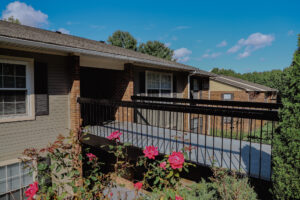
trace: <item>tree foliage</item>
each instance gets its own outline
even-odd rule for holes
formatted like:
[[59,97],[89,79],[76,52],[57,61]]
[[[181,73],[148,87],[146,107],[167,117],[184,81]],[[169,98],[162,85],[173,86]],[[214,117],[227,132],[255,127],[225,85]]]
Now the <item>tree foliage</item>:
[[138,49],[139,52],[154,56],[168,60],[172,60],[173,52],[173,50],[172,50],[166,46],[162,43],[158,41],[147,41],[149,42],[140,44],[139,48]]
[[290,67],[284,70],[282,94],[282,99],[283,107],[280,112],[280,124],[274,137],[273,146],[273,177],[272,175],[273,183],[273,191],[275,199],[300,199],[300,34],[298,37],[298,49],[294,55],[293,61]]
[[133,50],[136,51],[137,49],[137,41],[129,32],[125,32],[120,30],[118,30],[114,32],[112,36],[109,37],[107,41],[108,41],[109,44],[120,47]]
[[21,22],[16,18],[13,17],[15,16],[11,16],[8,18],[3,20],[5,21],[17,24],[21,24]]

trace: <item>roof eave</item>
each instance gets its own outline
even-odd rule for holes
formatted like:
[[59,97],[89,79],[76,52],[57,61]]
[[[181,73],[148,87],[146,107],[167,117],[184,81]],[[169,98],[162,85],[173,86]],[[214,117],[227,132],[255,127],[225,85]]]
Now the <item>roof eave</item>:
[[98,56],[115,59],[122,60],[129,63],[131,62],[133,63],[135,62],[149,64],[157,66],[165,67],[170,68],[174,68],[187,71],[194,71],[194,70],[191,66],[191,69],[185,68],[181,66],[175,64],[173,65],[156,61],[144,59],[133,57],[116,54],[97,51],[84,49],[80,48],[65,46],[54,44],[45,43],[36,41],[27,40],[16,38],[9,37],[0,35],[0,42],[17,45],[30,47],[46,49],[51,50],[68,53],[80,54],[94,56]]

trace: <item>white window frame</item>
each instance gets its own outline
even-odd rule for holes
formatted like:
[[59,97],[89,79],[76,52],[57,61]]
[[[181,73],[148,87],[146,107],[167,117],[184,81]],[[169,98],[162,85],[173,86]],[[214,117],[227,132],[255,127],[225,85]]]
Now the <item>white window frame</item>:
[[[25,174],[22,174],[22,161],[21,163],[20,159],[13,159],[11,160],[5,161],[0,163],[0,167],[4,167],[5,168],[6,178],[5,177],[6,188],[8,188],[8,166],[16,164],[18,164],[19,174],[20,188],[12,190],[9,190],[5,192],[7,193],[0,194],[0,196],[5,195],[10,195],[11,192],[14,192],[20,190],[20,198],[21,200],[23,195],[22,190],[28,186],[29,185],[23,185],[23,175]],[[32,174],[32,182],[36,181],[35,180],[35,174]],[[25,173],[28,174],[30,173]]]
[[[26,87],[27,93],[26,104],[26,114],[24,115],[7,116],[7,117],[0,118],[0,123],[29,120],[34,120],[35,118],[35,107],[34,86],[34,60],[30,58],[14,57],[8,56],[4,56],[0,55],[0,63],[15,64],[25,65],[26,67]],[[13,88],[1,88],[0,90],[6,90],[16,91],[19,89]]]
[[[146,71],[145,82],[145,91],[147,97],[148,95],[148,74],[150,73],[154,74],[158,74],[160,78],[159,77],[160,81],[160,85],[158,91],[159,89],[159,97],[163,96],[161,94],[162,87],[161,89],[161,76],[164,75],[170,75],[171,77],[171,86],[170,90],[171,96],[169,97],[173,97],[173,74],[171,73],[160,72],[152,71]],[[150,87],[149,89],[151,89]]]

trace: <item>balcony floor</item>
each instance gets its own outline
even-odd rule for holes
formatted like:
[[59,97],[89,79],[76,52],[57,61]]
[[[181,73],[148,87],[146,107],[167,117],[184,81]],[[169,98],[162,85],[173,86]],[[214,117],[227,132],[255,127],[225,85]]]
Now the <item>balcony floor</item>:
[[179,151],[185,147],[191,146],[191,150],[188,154],[188,159],[199,164],[210,166],[214,165],[214,166],[226,168],[248,174],[252,177],[260,177],[266,180],[270,180],[271,160],[271,145],[250,142],[218,137],[207,136],[199,134],[166,129],[153,126],[127,122],[119,122],[115,121],[99,126],[88,126],[87,131],[91,134],[101,137],[107,137],[112,132],[118,130],[123,133],[121,137],[121,142],[127,142],[132,144],[137,147],[143,148],[148,145],[152,145],[157,146],[160,153],[169,154],[173,151]]

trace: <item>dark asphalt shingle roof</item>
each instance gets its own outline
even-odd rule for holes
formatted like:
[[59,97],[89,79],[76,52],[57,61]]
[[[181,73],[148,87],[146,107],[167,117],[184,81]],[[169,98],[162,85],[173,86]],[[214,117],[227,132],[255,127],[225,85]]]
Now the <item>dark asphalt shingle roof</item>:
[[170,61],[156,57],[130,50],[102,43],[98,41],[92,40],[70,35],[58,33],[28,26],[20,25],[0,20],[0,36],[3,36],[15,39],[20,39],[28,41],[39,42],[47,44],[52,44],[64,47],[69,47],[98,52],[100,52],[140,59],[149,62],[149,61],[159,65],[160,64],[166,66],[184,70],[193,71],[195,75],[206,76],[210,77],[215,80],[221,82],[240,88],[244,89],[248,91],[278,91],[275,89],[271,88],[258,84],[253,83],[237,78],[218,75],[210,72],[204,71],[194,67],[172,61]]
[[45,43],[50,44],[60,45],[60,46],[76,48],[101,52],[117,55],[125,56],[135,58],[151,61],[172,67],[191,71],[198,69],[194,67],[172,61],[170,61],[156,57],[141,53],[135,51],[122,48],[99,42],[99,41],[92,40],[70,35],[58,33],[41,29],[28,26],[20,25],[0,20],[0,36],[3,36],[25,40]]

